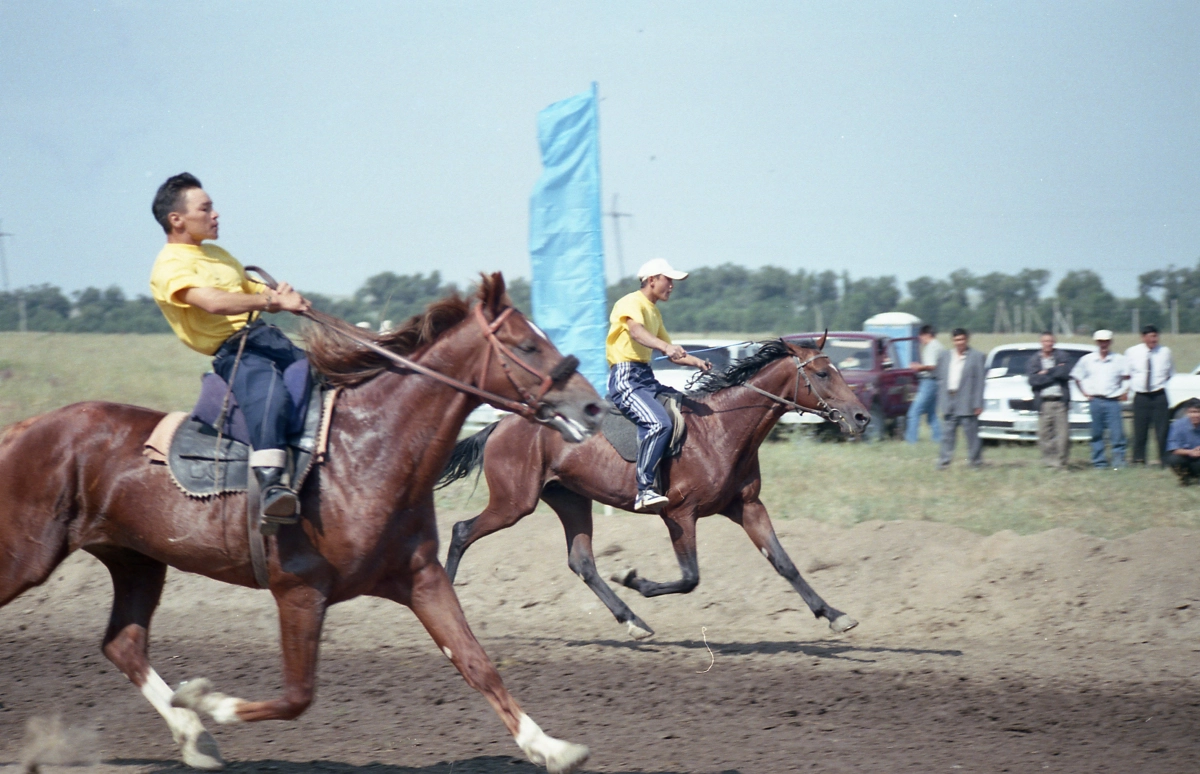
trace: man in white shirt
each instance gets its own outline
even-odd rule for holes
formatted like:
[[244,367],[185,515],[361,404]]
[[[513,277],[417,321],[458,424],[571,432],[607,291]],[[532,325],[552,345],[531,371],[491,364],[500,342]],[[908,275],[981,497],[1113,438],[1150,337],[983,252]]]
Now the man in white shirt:
[[939,357],[946,348],[936,339],[936,331],[932,325],[923,325],[919,331],[918,338],[921,348],[920,362],[909,365],[918,375],[918,390],[909,408],[906,420],[905,440],[909,443],[917,443],[921,416],[926,416],[931,429],[932,440],[937,443],[940,439],[940,422],[936,411],[937,395],[937,386],[934,374]]
[[1125,353],[1130,375],[1129,385],[1133,392],[1133,427],[1132,464],[1141,465],[1148,461],[1146,451],[1150,427],[1154,427],[1159,466],[1165,465],[1167,457],[1166,446],[1170,422],[1168,402],[1164,386],[1174,373],[1171,353],[1168,347],[1160,345],[1158,329],[1152,325],[1142,327],[1142,343],[1129,348]]
[[1089,402],[1091,421],[1091,432],[1092,465],[1097,469],[1109,468],[1109,461],[1106,455],[1105,432],[1107,431],[1112,449],[1111,465],[1114,469],[1124,467],[1126,443],[1123,427],[1121,403],[1127,393],[1128,367],[1124,356],[1111,352],[1112,331],[1104,329],[1095,332],[1094,339],[1100,351],[1085,354],[1076,364],[1070,375]]

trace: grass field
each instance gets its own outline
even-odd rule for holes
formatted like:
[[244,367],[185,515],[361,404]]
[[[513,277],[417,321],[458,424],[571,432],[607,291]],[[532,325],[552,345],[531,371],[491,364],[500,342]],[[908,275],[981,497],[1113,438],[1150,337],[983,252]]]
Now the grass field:
[[[846,525],[874,519],[928,520],[954,524],[985,534],[1007,529],[1026,534],[1063,526],[1099,536],[1114,537],[1154,526],[1176,526],[1200,530],[1200,488],[1180,489],[1170,473],[1154,470],[1093,471],[1086,466],[1087,445],[1073,445],[1074,467],[1067,472],[1042,469],[1034,446],[998,446],[984,448],[985,469],[975,471],[958,464],[943,473],[933,469],[935,446],[927,439],[912,447],[901,443],[823,443],[802,437],[765,445],[761,452],[764,479],[763,500],[776,519],[804,517]],[[210,359],[189,351],[170,335],[135,335],[0,333],[0,426],[79,400],[100,399],[142,405],[164,410],[187,410],[196,399],[200,375],[209,369]],[[439,507],[476,512],[483,508],[486,490],[467,481],[439,494]],[[1200,358],[1200,334],[1163,337],[1175,352],[1177,368],[1190,370]],[[1031,337],[979,335],[974,342],[980,349]],[[1132,344],[1135,338],[1127,334],[1116,342],[1118,349]],[[762,338],[731,334],[730,338]],[[649,518],[620,515],[611,518]]]

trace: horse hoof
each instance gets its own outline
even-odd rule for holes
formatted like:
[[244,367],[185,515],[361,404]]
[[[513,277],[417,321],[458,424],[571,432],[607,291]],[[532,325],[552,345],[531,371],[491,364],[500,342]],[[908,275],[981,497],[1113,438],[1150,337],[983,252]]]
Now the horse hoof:
[[610,577],[611,581],[627,587],[633,588],[632,584],[638,576],[637,569],[629,569],[622,574],[620,573],[615,574]]
[[843,613],[842,615],[830,622],[829,626],[832,631],[839,634],[844,633],[854,628],[858,625],[858,621]]
[[196,739],[190,740],[182,747],[182,754],[183,762],[189,767],[202,770],[220,770],[225,767],[225,763],[219,752],[216,742],[209,732],[203,731]]
[[200,678],[182,683],[172,696],[171,703],[173,707],[190,709],[196,711],[201,709],[201,703],[204,697],[213,691],[212,682],[206,678]]
[[567,742],[547,735],[528,715],[521,714],[520,727],[515,741],[531,762],[543,766],[552,774],[570,774],[578,769],[590,757],[590,751],[586,746]]
[[651,630],[631,621],[626,621],[628,633],[633,639],[640,641],[648,639],[654,636],[654,632]]

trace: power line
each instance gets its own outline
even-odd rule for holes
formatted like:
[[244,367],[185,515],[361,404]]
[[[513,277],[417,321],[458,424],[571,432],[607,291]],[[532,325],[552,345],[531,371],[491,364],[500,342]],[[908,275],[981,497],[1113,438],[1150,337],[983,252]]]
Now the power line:
[[613,222],[614,242],[618,267],[618,273],[617,280],[622,279],[625,275],[623,261],[623,252],[621,239],[620,222],[620,218],[633,218],[632,214],[618,211],[618,194],[613,195],[611,210],[609,212],[603,213],[605,217],[611,218]]

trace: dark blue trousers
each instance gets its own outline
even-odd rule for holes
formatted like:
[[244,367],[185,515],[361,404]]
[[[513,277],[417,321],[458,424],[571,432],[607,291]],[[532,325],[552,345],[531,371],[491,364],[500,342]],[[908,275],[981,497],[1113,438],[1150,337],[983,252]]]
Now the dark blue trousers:
[[[292,401],[283,381],[283,372],[289,365],[306,356],[304,351],[295,346],[282,331],[272,325],[256,321],[246,329],[245,334],[235,334],[220,347],[214,357],[212,370],[232,385],[232,392],[246,418],[252,449],[259,450],[285,448]],[[247,336],[239,365],[233,374],[241,335]]]
[[657,470],[671,437],[673,424],[669,413],[656,399],[657,394],[666,388],[655,379],[651,368],[648,364],[637,362],[626,362],[613,365],[610,370],[608,382],[608,398],[626,416],[637,424],[639,444],[636,466],[637,486],[639,491],[653,489]]

